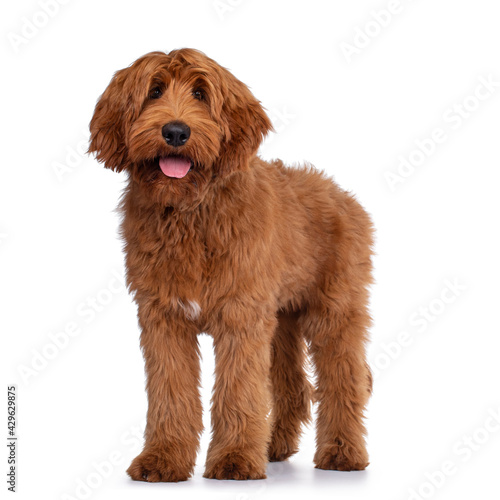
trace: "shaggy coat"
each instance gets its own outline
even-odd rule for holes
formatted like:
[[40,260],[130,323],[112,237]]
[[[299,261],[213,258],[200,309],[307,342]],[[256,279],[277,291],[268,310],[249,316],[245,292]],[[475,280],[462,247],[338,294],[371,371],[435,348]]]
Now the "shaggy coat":
[[[371,283],[372,226],[369,217],[353,197],[313,167],[286,168],[281,161],[265,162],[255,154],[264,137],[272,128],[268,115],[246,86],[220,65],[194,49],[182,49],[168,53],[154,52],[141,57],[129,67],[118,71],[98,102],[90,126],[90,149],[107,168],[128,173],[128,183],[121,203],[128,283],[137,304],[146,369],[149,406],[144,449],[127,470],[132,479],[154,482],[186,480],[193,472],[202,428],[198,334],[205,332],[213,337],[216,364],[212,403],[212,434],[204,477],[220,479],[265,479],[267,461],[283,461],[296,452],[303,422],[309,422],[311,401],[318,401],[315,465],[320,469],[361,470],[369,463],[364,441],[363,411],[371,390],[371,375],[364,356],[369,323],[367,286]],[[313,361],[316,377],[314,392],[304,370],[307,352]]]

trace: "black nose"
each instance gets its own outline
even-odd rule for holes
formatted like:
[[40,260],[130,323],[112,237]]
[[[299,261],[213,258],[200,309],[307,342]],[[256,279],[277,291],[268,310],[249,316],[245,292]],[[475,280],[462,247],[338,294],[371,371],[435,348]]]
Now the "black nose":
[[182,146],[187,142],[190,136],[190,129],[188,125],[180,121],[172,121],[163,126],[162,130],[162,134],[168,144],[174,147]]

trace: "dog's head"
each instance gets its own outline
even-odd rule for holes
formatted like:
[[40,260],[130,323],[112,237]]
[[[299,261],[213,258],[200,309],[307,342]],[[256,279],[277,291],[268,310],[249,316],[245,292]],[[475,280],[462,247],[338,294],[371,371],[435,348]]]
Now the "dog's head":
[[145,189],[152,200],[165,206],[193,206],[199,202],[214,179],[223,178],[235,171],[248,168],[251,157],[255,155],[263,138],[272,128],[270,121],[259,102],[246,86],[225,69],[199,51],[191,49],[180,49],[169,53],[153,52],[141,57],[130,66],[117,72],[97,103],[90,125],[91,137],[89,151],[96,153],[96,158],[107,167],[116,171],[127,170],[135,181]]

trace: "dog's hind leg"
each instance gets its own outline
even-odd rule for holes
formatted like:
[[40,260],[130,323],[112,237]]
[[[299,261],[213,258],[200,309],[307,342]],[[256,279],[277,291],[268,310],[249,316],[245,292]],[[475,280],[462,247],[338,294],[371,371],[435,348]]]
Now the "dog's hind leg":
[[271,361],[271,376],[273,405],[272,412],[272,433],[268,455],[270,461],[280,461],[285,460],[297,451],[302,424],[310,421],[310,412],[312,392],[312,386],[307,377],[305,370],[306,355],[305,344],[297,324],[299,313],[290,313],[280,312],[278,316],[278,325],[272,342]]
[[316,453],[314,459],[317,468],[339,470],[364,470],[368,464],[368,456],[366,450],[364,436],[363,412],[371,390],[371,378],[369,369],[364,358],[364,330],[367,320],[363,312],[352,310],[343,312],[338,311],[335,318],[326,316],[324,312],[319,314],[310,313],[310,328],[314,333],[310,345],[317,378],[316,397],[318,404],[316,420]]
[[357,246],[351,245],[343,258],[339,258],[336,265],[325,274],[324,280],[306,313],[299,321],[310,344],[310,351],[314,362],[317,379],[316,398],[318,402],[317,415],[317,448],[314,460],[317,468],[340,470],[363,470],[368,464],[368,457],[365,446],[363,416],[364,408],[371,392],[371,374],[365,359],[365,346],[370,319],[367,307],[368,297],[367,287],[371,282],[371,268],[368,244],[364,243]]
[[346,196],[332,215],[333,224],[326,231],[324,239],[328,239],[330,254],[324,263],[317,285],[308,298],[308,303],[299,319],[299,323],[310,349],[317,379],[315,397],[318,404],[316,415],[316,451],[314,459],[317,468],[339,470],[363,470],[369,463],[365,444],[364,409],[371,392],[371,374],[365,359],[365,346],[371,321],[368,310],[368,288],[372,281],[372,225],[366,213],[352,197]]

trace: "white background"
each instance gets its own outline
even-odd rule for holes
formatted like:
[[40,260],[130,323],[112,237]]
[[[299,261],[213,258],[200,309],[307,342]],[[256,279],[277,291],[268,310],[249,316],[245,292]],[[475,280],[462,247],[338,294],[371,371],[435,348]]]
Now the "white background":
[[[6,385],[18,384],[18,499],[116,498],[166,498],[265,499],[269,498],[416,499],[498,498],[500,422],[492,423],[500,409],[498,347],[499,253],[500,87],[478,88],[482,79],[500,83],[500,6],[493,0],[441,0],[361,1],[221,0],[217,9],[213,1],[125,1],[69,0],[45,20],[38,0],[2,3],[2,152],[0,192],[0,287],[2,350],[2,435],[6,435]],[[83,155],[94,105],[113,73],[147,52],[188,46],[202,50],[247,83],[268,110],[279,132],[261,147],[263,158],[279,157],[290,163],[307,160],[330,173],[341,186],[354,192],[373,217],[377,230],[376,279],[371,304],[374,319],[369,356],[377,378],[366,421],[371,464],[365,472],[316,471],[313,467],[314,429],[305,432],[299,453],[287,463],[269,465],[267,481],[221,482],[202,479],[209,429],[209,403],[213,366],[210,338],[202,336],[205,433],[194,477],[184,484],[133,483],[124,472],[139,450],[147,404],[135,306],[114,276],[123,274],[123,256],[117,232],[119,217],[114,211],[125,179]],[[420,162],[393,190],[387,180],[387,172],[397,173],[400,156]],[[79,332],[55,352],[53,338],[73,323]],[[116,464],[98,473],[95,466],[112,458]],[[428,156],[416,152],[418,139],[428,145]],[[2,469],[6,472],[7,448],[2,445]],[[437,127],[441,144],[429,144]],[[100,311],[89,313],[92,297]],[[27,29],[31,20],[44,26]],[[346,57],[347,44],[357,51]],[[22,377],[23,366],[35,371]],[[377,14],[389,8],[398,12]]]

